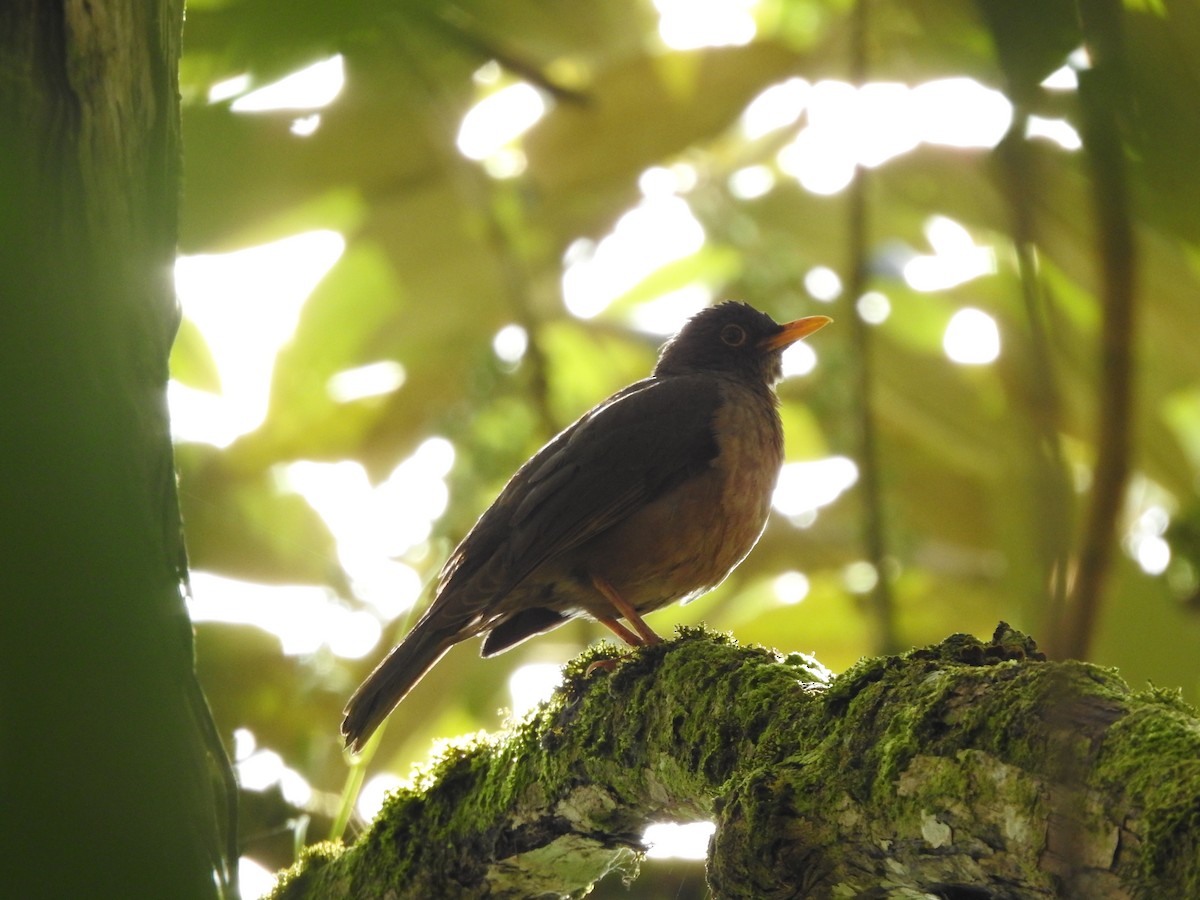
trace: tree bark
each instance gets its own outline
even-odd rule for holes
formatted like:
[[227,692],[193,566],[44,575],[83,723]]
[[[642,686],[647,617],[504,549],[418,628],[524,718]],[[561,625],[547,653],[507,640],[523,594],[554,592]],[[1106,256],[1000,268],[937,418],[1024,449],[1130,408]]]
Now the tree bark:
[[0,380],[4,394],[0,446],[0,590],[5,607],[0,636],[0,793],[5,832],[0,894],[13,897],[213,897],[219,892],[213,874],[226,868],[219,758],[206,741],[213,733],[192,667],[192,636],[182,597],[186,576],[165,400],[168,355],[178,318],[173,289],[180,141],[177,75],[183,0],[7,0],[0,7]]
[[505,734],[452,746],[408,789],[396,793],[357,844],[314,847],[281,881],[275,898],[581,897],[594,881],[613,869],[635,872],[641,831],[651,821],[716,819],[708,864],[709,883],[716,898],[1135,898],[1200,897],[1200,721],[1176,696],[1157,691],[1134,693],[1113,673],[1082,662],[1047,663],[1032,641],[1002,625],[988,644],[962,634],[902,656],[867,659],[832,681],[817,662],[798,654],[783,657],[689,629],[672,642],[634,652],[610,675],[585,673],[597,650],[571,663],[557,697]]

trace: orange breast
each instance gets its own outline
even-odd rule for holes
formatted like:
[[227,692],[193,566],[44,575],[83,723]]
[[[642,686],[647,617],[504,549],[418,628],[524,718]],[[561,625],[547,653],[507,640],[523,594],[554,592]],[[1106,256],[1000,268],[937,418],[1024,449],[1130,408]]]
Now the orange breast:
[[763,530],[782,459],[781,428],[772,396],[731,384],[726,387],[723,404],[715,422],[720,452],[706,472],[677,487],[589,545],[586,564],[588,570],[605,578],[639,611],[646,612],[680,599],[694,597],[717,586],[754,546]]

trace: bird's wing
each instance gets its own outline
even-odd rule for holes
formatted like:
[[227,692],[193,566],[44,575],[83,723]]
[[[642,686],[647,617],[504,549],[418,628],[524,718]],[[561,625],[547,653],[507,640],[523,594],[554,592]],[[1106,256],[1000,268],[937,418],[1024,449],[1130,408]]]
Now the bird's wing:
[[457,611],[463,613],[513,589],[538,566],[604,532],[678,484],[704,470],[719,452],[712,426],[719,399],[719,383],[709,376],[684,376],[665,379],[648,379],[630,386],[590,412],[544,447],[515,475],[447,563],[439,582],[438,599],[454,594]]
[[[681,376],[667,379],[647,379],[621,391],[556,437],[520,469],[449,559],[440,576],[435,600],[412,630],[364,682],[349,701],[342,729],[349,746],[359,749],[384,718],[450,646],[496,624],[495,601],[516,586],[542,563],[583,543],[625,519],[644,504],[705,469],[719,452],[712,425],[719,400],[719,386],[713,378]],[[533,608],[534,624],[550,626],[555,612]],[[498,650],[538,629],[533,628],[502,639]]]

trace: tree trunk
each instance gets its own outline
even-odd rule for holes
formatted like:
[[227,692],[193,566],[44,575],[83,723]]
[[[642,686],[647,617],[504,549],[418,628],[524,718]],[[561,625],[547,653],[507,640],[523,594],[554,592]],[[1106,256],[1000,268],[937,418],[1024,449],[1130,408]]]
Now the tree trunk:
[[635,869],[641,831],[650,821],[716,819],[707,870],[716,898],[1077,898],[1091,900],[1200,897],[1200,721],[1177,697],[1160,692],[1132,693],[1113,673],[1085,663],[1047,663],[1031,641],[1002,625],[987,645],[963,634],[902,657],[869,658],[832,681],[811,658],[736,647],[724,639],[686,630],[677,640],[635,652],[611,674],[585,674],[594,651],[569,666],[565,685],[555,699],[503,737],[448,749],[413,790],[399,791],[356,845],[314,847],[277,889],[276,898],[579,897],[609,869]]
[[7,897],[213,897],[225,849],[222,783],[212,728],[192,667],[192,636],[183,601],[186,572],[165,403],[168,355],[178,316],[173,290],[180,137],[177,75],[183,0],[8,0],[0,5],[0,384],[4,393],[0,438],[0,590],[4,605],[0,636],[0,796],[5,829],[0,893]]

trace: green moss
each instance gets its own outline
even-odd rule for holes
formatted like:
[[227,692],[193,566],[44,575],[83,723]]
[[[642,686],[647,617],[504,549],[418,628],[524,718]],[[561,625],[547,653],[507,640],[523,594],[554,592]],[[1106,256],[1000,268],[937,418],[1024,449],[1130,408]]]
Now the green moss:
[[[630,843],[648,819],[718,816],[716,867],[727,884],[751,875],[753,866],[794,880],[800,893],[849,864],[840,830],[869,830],[935,853],[962,828],[992,847],[1021,846],[1032,860],[1041,854],[1047,785],[1072,785],[1081,773],[1097,773],[1105,781],[1078,787],[1089,796],[1126,796],[1126,821],[1140,823],[1139,878],[1159,877],[1141,896],[1178,896],[1179,873],[1194,865],[1200,821],[1200,742],[1190,713],[1176,696],[1150,690],[1133,698],[1115,673],[1082,663],[1040,664],[1035,644],[1003,628],[990,643],[963,634],[901,656],[864,660],[833,681],[811,658],[744,646],[701,628],[683,628],[668,642],[635,650],[595,647],[569,665],[563,688],[498,738],[474,735],[443,744],[411,788],[394,793],[378,823],[350,852],[314,858],[312,878],[329,869],[349,871],[348,854],[383,869],[398,896],[420,896],[425,884],[409,872],[455,871],[470,892],[499,889],[498,877],[594,879],[631,854]],[[766,833],[770,864],[737,858],[740,849],[760,847]],[[1037,869],[1029,883],[1052,876]],[[615,660],[615,665],[593,668],[599,659]],[[1117,753],[1122,740],[1135,749]]]
[[[865,659],[834,680],[822,701],[830,728],[840,731],[841,752],[832,756],[855,760],[855,765],[831,773],[852,796],[885,796],[919,754],[955,757],[963,748],[974,748],[1033,772],[1047,770],[1048,738],[1046,715],[1056,693],[1068,701],[1081,695],[1083,687],[1072,679],[1084,679],[1090,692],[1100,683],[1115,697],[1125,689],[1115,676],[1084,664],[1066,665],[1060,678],[1055,667],[1030,664],[1041,657],[1032,641],[1002,625],[993,641],[987,644],[969,635],[954,635],[935,645],[900,656]],[[946,784],[940,788],[951,792],[962,785]]]
[[805,653],[794,651],[789,653],[782,659],[781,664],[794,670],[797,677],[803,683],[813,686],[819,685],[826,686],[835,679],[833,673],[815,657]]
[[296,861],[292,866],[280,874],[267,900],[287,900],[292,897],[312,896],[315,892],[314,885],[323,878],[330,865],[342,857],[347,848],[339,842],[325,841],[305,847]]
[[1114,724],[1098,760],[1096,783],[1097,789],[1123,799],[1144,825],[1140,843],[1138,873],[1146,896],[1165,896],[1161,891],[1167,890],[1176,896],[1200,896],[1200,884],[1196,880],[1200,850],[1200,736],[1189,708],[1175,697],[1164,697],[1153,691],[1139,694],[1147,702]]
[[1181,688],[1161,688],[1151,685],[1148,689],[1134,693],[1135,700],[1158,705],[1167,710],[1173,711],[1192,718],[1200,717],[1200,713],[1197,708],[1185,700]]
[[873,684],[883,679],[887,672],[900,664],[900,657],[873,657],[861,659],[834,680],[825,694],[823,701],[831,710],[833,715],[840,715],[849,704],[863,691]]

